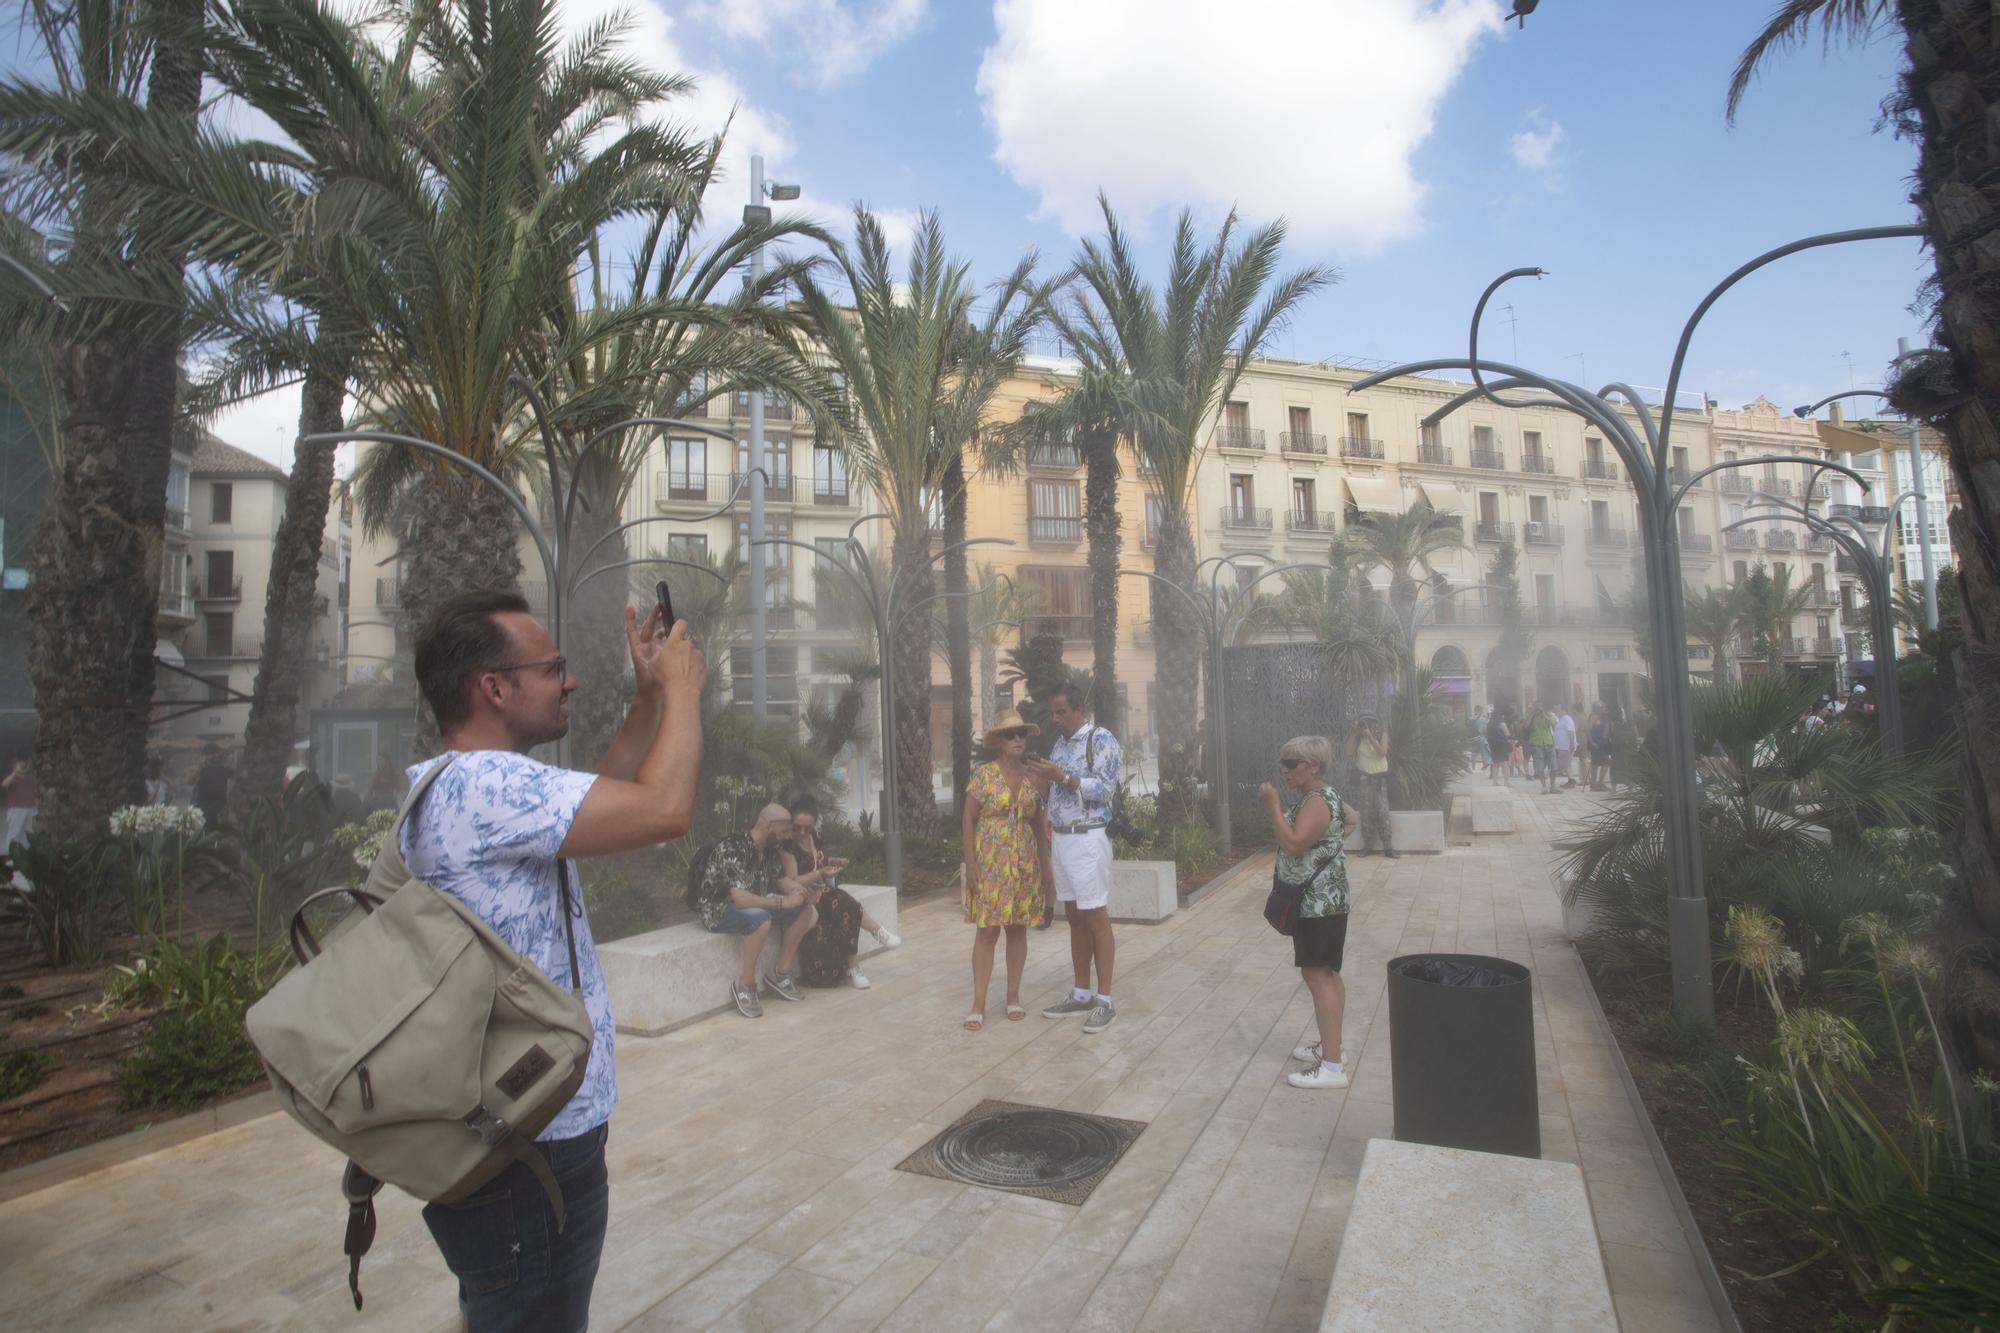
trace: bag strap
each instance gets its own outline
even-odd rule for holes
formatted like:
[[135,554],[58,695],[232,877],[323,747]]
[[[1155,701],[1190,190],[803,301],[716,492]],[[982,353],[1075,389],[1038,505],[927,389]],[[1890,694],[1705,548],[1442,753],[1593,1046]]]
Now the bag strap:
[[[567,949],[572,991],[581,997],[581,981],[572,916],[572,892],[568,860],[558,855],[557,862],[560,894],[559,909],[563,924]],[[578,891],[574,896],[576,900],[575,913],[581,914],[581,895]]]

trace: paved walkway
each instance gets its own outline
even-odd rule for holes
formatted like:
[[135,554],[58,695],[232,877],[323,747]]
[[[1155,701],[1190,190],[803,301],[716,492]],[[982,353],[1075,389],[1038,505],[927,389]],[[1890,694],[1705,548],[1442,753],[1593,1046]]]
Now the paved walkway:
[[[804,1004],[769,1003],[763,1021],[721,1016],[654,1040],[620,1037],[622,1101],[611,1133],[612,1219],[593,1314],[598,1329],[1316,1329],[1366,1140],[1392,1133],[1383,962],[1398,953],[1431,949],[1498,953],[1534,968],[1544,1155],[1582,1164],[1623,1326],[1652,1333],[1715,1328],[1699,1278],[1591,1010],[1550,877],[1549,832],[1589,798],[1532,796],[1513,788],[1520,833],[1436,856],[1353,861],[1357,908],[1348,941],[1348,1045],[1357,1055],[1353,1085],[1343,1093],[1293,1091],[1282,1080],[1312,1012],[1285,943],[1260,918],[1269,860],[1250,861],[1201,903],[1161,926],[1120,928],[1117,1025],[1089,1039],[1075,1022],[1003,1021],[997,982],[987,1030],[963,1034],[967,934],[951,904],[926,904],[905,915],[905,947],[870,962],[873,991],[810,992]],[[355,1315],[345,1291],[336,1159],[276,1114],[0,1204],[0,1284],[10,1328],[452,1329],[453,1291],[410,1199],[386,1191],[376,1249],[364,1269],[365,1314]],[[1138,1142],[1082,1209],[892,1171],[908,1152],[983,1098],[1011,1099],[1149,1121]],[[1061,928],[1032,937],[1026,999],[1037,1008],[1068,984]]]

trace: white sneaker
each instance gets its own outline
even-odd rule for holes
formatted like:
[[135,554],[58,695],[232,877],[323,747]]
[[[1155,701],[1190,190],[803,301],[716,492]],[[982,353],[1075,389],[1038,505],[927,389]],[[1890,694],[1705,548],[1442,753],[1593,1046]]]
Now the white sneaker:
[[850,969],[848,976],[849,982],[855,989],[862,990],[870,989],[872,984],[866,976],[862,974],[856,969]]
[[902,942],[901,937],[890,931],[885,927],[874,932],[875,937],[884,949],[896,949]]
[[[1298,1045],[1292,1053],[1292,1058],[1310,1065],[1320,1063],[1323,1055],[1322,1043],[1318,1040]],[[1343,1045],[1340,1056],[1343,1066],[1348,1063],[1350,1057],[1347,1050]]]
[[1349,1086],[1349,1077],[1345,1070],[1334,1072],[1322,1061],[1307,1069],[1290,1073],[1286,1079],[1290,1086],[1303,1089],[1341,1089]]

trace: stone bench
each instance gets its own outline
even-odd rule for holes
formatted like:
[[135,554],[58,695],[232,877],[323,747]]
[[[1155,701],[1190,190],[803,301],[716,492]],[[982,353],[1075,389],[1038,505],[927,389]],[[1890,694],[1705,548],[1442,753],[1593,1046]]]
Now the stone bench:
[[1367,1145],[1321,1325],[1323,1333],[1394,1329],[1514,1331],[1618,1329],[1582,1171],[1574,1164],[1375,1139]]
[[1156,923],[1170,917],[1178,908],[1176,864],[1171,861],[1134,861],[1118,860],[1113,862],[1113,881],[1110,902],[1110,915],[1114,921]]
[[[1399,810],[1390,812],[1390,833],[1396,851],[1400,853],[1441,854],[1445,849],[1445,819],[1441,811]],[[1351,849],[1357,849],[1369,844],[1362,832],[1358,831],[1348,844]]]
[[[734,1008],[730,988],[739,971],[741,951],[740,937],[708,932],[697,920],[597,945],[619,1032],[652,1037],[709,1015]],[[897,926],[897,894],[891,886],[842,885],[876,921],[894,933]],[[775,967],[779,939],[774,931],[767,942],[759,969]],[[864,957],[882,948],[870,935],[862,933],[860,954]]]

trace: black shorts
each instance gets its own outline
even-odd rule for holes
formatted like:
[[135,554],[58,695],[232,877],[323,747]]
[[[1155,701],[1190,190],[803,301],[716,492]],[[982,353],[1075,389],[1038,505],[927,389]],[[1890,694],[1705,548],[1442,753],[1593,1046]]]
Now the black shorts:
[[1338,971],[1342,967],[1348,913],[1322,917],[1300,917],[1293,934],[1295,967],[1323,967]]

